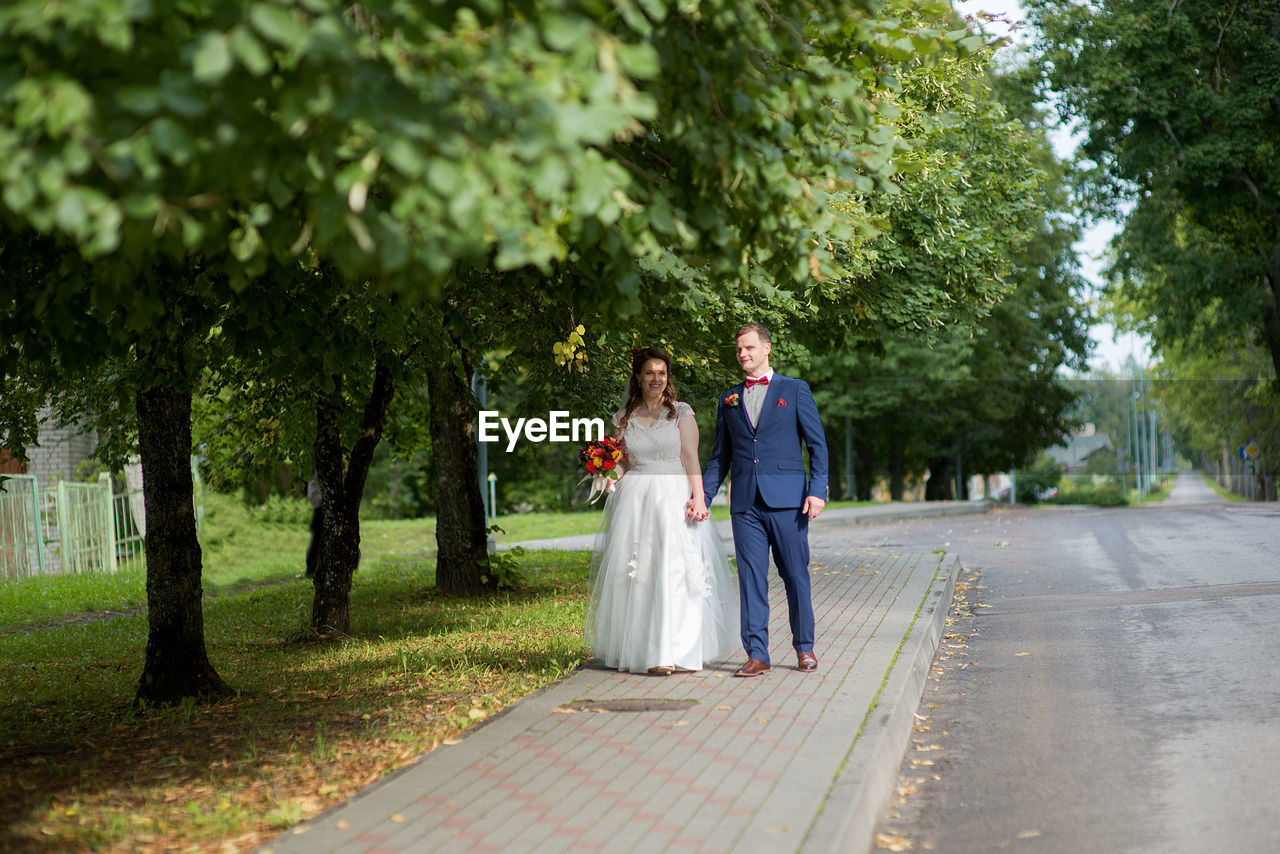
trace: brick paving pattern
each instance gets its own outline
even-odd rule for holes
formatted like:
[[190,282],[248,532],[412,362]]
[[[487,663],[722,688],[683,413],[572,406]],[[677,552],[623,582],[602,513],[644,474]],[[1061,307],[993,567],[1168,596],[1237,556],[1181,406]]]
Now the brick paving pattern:
[[[771,673],[752,679],[731,678],[743,655],[698,672],[663,677],[623,674],[589,666],[478,727],[455,745],[446,746],[266,845],[263,852],[469,852],[679,852],[759,854],[805,850],[806,838],[822,811],[842,808],[826,800],[836,778],[847,774],[852,749],[926,597],[937,588],[941,555],[850,548],[850,529],[826,525],[812,529],[812,574],[819,670],[811,674],[796,672],[783,589],[775,574],[771,586]],[[573,703],[588,700],[691,700],[695,703],[677,711],[603,712],[573,710]]]

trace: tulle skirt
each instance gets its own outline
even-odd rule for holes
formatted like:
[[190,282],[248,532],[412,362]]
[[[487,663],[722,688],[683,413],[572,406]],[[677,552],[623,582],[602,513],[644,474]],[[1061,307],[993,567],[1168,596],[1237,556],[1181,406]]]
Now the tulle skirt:
[[596,659],[608,667],[638,673],[660,665],[699,670],[707,663],[725,658],[741,650],[737,580],[712,521],[689,523],[684,514],[689,493],[689,482],[685,474],[652,474],[633,470],[619,480],[616,491],[608,496],[593,558],[585,635]]

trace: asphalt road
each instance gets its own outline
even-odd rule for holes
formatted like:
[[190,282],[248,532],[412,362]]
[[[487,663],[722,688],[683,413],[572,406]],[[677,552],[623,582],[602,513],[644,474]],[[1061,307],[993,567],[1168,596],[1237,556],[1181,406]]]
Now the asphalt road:
[[1089,852],[1280,852],[1280,684],[1277,674],[1280,610],[1280,504],[1225,504],[1192,474],[1185,473],[1164,505],[1111,509],[1053,507],[997,511],[986,516],[866,525],[858,544],[889,549],[943,548],[955,552],[977,585],[955,616],[919,709],[917,730],[902,765],[899,795],[880,822],[880,843],[903,850],[974,854],[1009,851],[1085,854]]

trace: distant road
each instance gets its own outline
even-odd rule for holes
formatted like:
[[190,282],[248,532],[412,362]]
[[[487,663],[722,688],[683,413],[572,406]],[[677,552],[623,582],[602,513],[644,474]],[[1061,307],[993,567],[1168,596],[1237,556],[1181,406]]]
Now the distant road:
[[1179,473],[1172,492],[1162,504],[1167,505],[1212,504],[1225,504],[1229,502],[1217,494],[1205,482],[1200,471],[1184,471]]

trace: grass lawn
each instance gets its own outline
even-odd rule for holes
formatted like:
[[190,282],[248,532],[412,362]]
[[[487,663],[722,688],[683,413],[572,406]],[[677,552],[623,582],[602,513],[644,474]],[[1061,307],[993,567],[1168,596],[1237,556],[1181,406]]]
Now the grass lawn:
[[[447,599],[432,592],[434,566],[418,558],[367,557],[352,587],[352,637],[339,643],[303,641],[312,595],[310,583],[297,581],[224,592],[205,601],[205,626],[210,659],[239,696],[223,703],[137,712],[129,708],[146,643],[146,616],[137,613],[41,629],[0,635],[0,658],[6,677],[0,712],[0,851],[96,851],[251,850],[281,830],[332,805],[503,707],[561,677],[585,659],[582,634],[588,553],[538,553],[523,558],[527,587],[492,599]],[[297,557],[276,556],[271,537],[244,529],[229,539],[247,552],[254,538],[261,544],[256,579],[272,573],[288,578],[297,568]],[[129,599],[107,589],[89,592],[98,602]]]
[[[303,501],[288,502],[275,500],[268,512],[247,508],[236,496],[207,493],[204,498],[204,517],[199,535],[202,547],[204,591],[213,598],[246,588],[292,581],[303,573],[309,532],[310,507]],[[145,570],[139,566],[104,576],[53,576],[15,581],[0,578],[0,636],[17,628],[51,624],[60,620],[75,619],[86,613],[110,613],[134,610],[146,605]],[[435,551],[435,518],[404,520],[362,520],[362,566],[372,565],[385,558],[430,560]],[[498,517],[497,523],[503,530],[496,540],[507,543],[597,533],[600,522],[599,509],[582,512],[540,512]],[[832,501],[826,509],[874,505],[881,502]],[[718,504],[711,509],[714,520],[728,519],[728,506]]]
[[[291,523],[265,521],[234,497],[209,493],[204,496],[204,518],[199,533],[202,549],[204,591],[215,596],[235,589],[293,579],[303,572],[309,535],[307,510]],[[145,568],[136,565],[116,573],[93,576],[54,575],[22,580],[0,580],[0,634],[18,627],[42,624],[91,612],[116,612],[140,608],[146,605]]]

